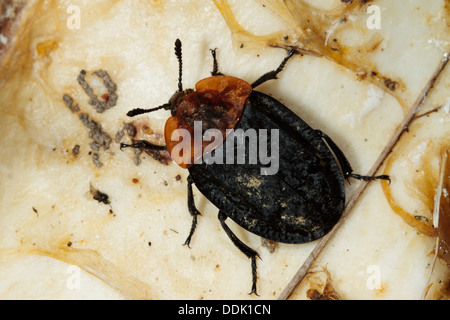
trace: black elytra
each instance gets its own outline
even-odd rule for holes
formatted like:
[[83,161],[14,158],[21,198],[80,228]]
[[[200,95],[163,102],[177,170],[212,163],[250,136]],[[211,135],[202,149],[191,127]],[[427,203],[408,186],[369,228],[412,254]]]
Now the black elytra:
[[[266,140],[269,153],[276,150],[271,150],[270,132],[278,131],[278,169],[275,174],[263,175],[261,169],[266,168],[258,159],[256,164],[240,164],[235,157],[234,164],[226,164],[227,143],[223,143],[221,147],[224,164],[210,163],[193,164],[189,167],[188,188],[188,209],[193,219],[192,226],[185,244],[189,246],[195,231],[200,213],[196,208],[193,193],[193,184],[213,204],[219,209],[219,220],[224,230],[235,246],[251,260],[252,276],[252,285],[251,294],[257,294],[257,276],[256,261],[258,253],[239,240],[227,225],[226,220],[230,218],[243,228],[259,236],[277,242],[293,244],[307,243],[323,237],[337,224],[344,210],[346,193],[344,181],[351,178],[369,181],[379,179],[389,180],[389,176],[365,176],[354,174],[348,160],[332,139],[320,131],[313,129],[299,117],[277,100],[263,93],[253,90],[246,101],[242,116],[236,125],[235,130],[265,130],[270,135]],[[180,102],[184,98],[182,86],[182,74],[181,41],[176,40],[175,51],[180,64],[179,79],[179,89],[169,103],[154,109],[135,109],[127,114],[132,117],[162,109],[169,110],[175,115]],[[267,81],[275,79],[295,53],[292,49],[277,69],[265,74],[252,84],[253,89]],[[145,141],[135,141],[132,145],[122,144],[121,148],[129,147],[142,149],[163,150],[165,146],[157,146]],[[220,76],[215,50],[211,50],[214,62],[213,77]],[[251,147],[248,138],[245,142],[245,159],[249,159]],[[256,144],[261,144],[260,136],[256,134]],[[186,90],[189,95],[194,90]],[[235,139],[231,136],[226,139]]]

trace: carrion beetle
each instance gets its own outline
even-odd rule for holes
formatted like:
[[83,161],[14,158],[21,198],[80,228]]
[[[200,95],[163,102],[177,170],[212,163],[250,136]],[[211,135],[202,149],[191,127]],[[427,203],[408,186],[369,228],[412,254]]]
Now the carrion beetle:
[[[200,192],[219,209],[218,218],[224,230],[235,246],[251,260],[252,276],[251,294],[257,294],[257,272],[256,261],[258,253],[239,240],[226,223],[226,219],[230,218],[243,228],[263,238],[282,243],[298,244],[314,241],[326,235],[340,219],[345,205],[345,190],[344,181],[351,178],[362,180],[390,179],[388,176],[365,176],[354,174],[349,162],[333,140],[320,131],[313,129],[285,106],[273,98],[254,89],[265,82],[275,79],[295,53],[293,48],[276,70],[266,73],[252,84],[240,79],[220,74],[215,50],[211,50],[214,64],[212,76],[198,82],[195,89],[183,90],[182,77],[182,45],[180,40],[176,40],[175,51],[179,64],[178,90],[166,104],[152,109],[135,109],[126,114],[131,117],[164,109],[170,111],[172,115],[166,122],[165,131],[166,146],[158,146],[145,141],[135,141],[131,144],[121,144],[121,148],[134,148],[161,151],[167,150],[178,165],[189,170],[188,185],[188,208],[193,220],[185,245],[189,246],[196,227],[199,213],[195,205],[192,188],[194,183]],[[277,155],[278,161],[276,171],[267,174],[267,162],[251,153],[255,146],[266,150],[266,154]],[[213,139],[201,139],[200,146],[195,145],[197,124],[202,138],[211,128],[219,132]],[[236,135],[231,132],[245,132],[238,151],[235,145]],[[264,132],[266,136],[246,134],[249,130]],[[177,130],[183,130],[187,135],[179,135],[174,139]],[[207,155],[216,161],[207,161]]]

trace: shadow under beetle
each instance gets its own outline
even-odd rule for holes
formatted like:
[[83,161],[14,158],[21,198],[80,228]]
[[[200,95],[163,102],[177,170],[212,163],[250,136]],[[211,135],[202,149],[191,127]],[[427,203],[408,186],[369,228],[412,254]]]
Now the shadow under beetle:
[[[389,180],[389,176],[365,176],[354,174],[350,164],[343,153],[331,139],[321,131],[313,129],[285,106],[273,98],[254,89],[267,81],[275,79],[295,53],[292,49],[276,70],[266,73],[251,85],[244,80],[220,74],[216,57],[216,50],[211,50],[214,64],[212,76],[197,82],[195,90],[191,89],[184,90],[182,82],[182,43],[178,39],[175,44],[175,51],[179,64],[178,90],[166,104],[154,109],[136,109],[129,112],[128,116],[132,117],[164,109],[170,111],[172,115],[166,122],[165,131],[166,146],[158,146],[145,141],[134,141],[132,145],[122,144],[121,148],[128,147],[158,151],[169,150],[174,161],[182,167],[189,170],[188,185],[188,208],[193,220],[192,227],[185,244],[189,246],[197,224],[197,219],[200,214],[195,205],[192,187],[194,183],[200,192],[219,209],[218,218],[224,230],[235,246],[251,260],[252,276],[251,294],[257,294],[257,273],[256,260],[258,253],[239,240],[225,222],[228,217],[245,229],[259,236],[276,242],[296,244],[314,241],[326,235],[335,225],[343,213],[345,202],[345,191],[344,180],[351,178],[369,181],[379,179]],[[193,136],[195,121],[201,121],[203,133],[209,129],[217,129],[224,133],[224,140],[234,138],[226,135],[227,130],[232,129],[279,130],[279,171],[274,175],[261,175],[263,165],[259,162],[254,164],[208,164],[195,162],[199,155],[192,151],[188,156],[192,162],[185,162],[180,155],[172,154],[174,147],[181,142],[171,140],[172,134],[176,129],[185,129]],[[246,140],[246,157],[248,158],[249,142]],[[227,144],[221,141],[221,147],[225,149]],[[202,152],[208,144],[203,143]]]

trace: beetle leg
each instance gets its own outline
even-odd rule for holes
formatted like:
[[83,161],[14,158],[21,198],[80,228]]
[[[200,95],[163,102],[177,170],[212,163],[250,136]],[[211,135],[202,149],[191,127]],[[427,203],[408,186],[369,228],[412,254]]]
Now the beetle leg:
[[168,147],[164,146],[155,145],[147,141],[143,140],[135,142],[132,145],[123,143],[120,145],[120,149],[129,148],[140,149],[158,151],[166,151]]
[[278,68],[277,70],[271,71],[267,73],[262,76],[251,85],[253,89],[266,82],[270,80],[274,80],[277,79],[277,75],[282,71],[287,63],[294,54],[296,50],[291,50],[288,54],[288,55],[282,62]]
[[213,71],[211,72],[212,76],[218,76],[223,75],[223,74],[219,72],[218,62],[217,60],[216,53],[217,49],[212,49],[211,52],[213,59]]
[[190,244],[191,240],[196,228],[197,224],[197,219],[198,215],[201,215],[197,208],[196,208],[194,199],[192,186],[194,182],[193,181],[191,176],[189,176],[187,180],[188,182],[188,209],[192,217],[193,217],[193,221],[191,229],[189,235],[184,244],[190,248]]
[[251,259],[252,263],[252,289],[250,294],[258,295],[257,292],[257,273],[256,258],[260,258],[257,252],[250,248],[241,241],[237,237],[226,224],[227,215],[223,211],[219,211],[218,217],[221,224],[226,233],[236,247],[249,258]]
[[386,175],[374,176],[365,176],[353,173],[353,170],[349,162],[346,158],[344,154],[331,138],[324,133],[319,130],[314,130],[320,137],[324,139],[328,146],[335,155],[343,173],[345,179],[353,178],[359,180],[369,181],[380,180],[386,180],[390,182],[390,177]]

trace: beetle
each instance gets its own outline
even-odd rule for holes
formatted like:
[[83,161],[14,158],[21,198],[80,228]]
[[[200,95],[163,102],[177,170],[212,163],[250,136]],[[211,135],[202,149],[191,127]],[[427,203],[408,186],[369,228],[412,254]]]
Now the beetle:
[[[274,80],[297,51],[292,48],[276,70],[266,73],[252,84],[240,79],[220,73],[215,49],[211,51],[213,59],[213,70],[210,77],[197,82],[195,89],[183,89],[182,78],[182,43],[178,38],[175,43],[175,54],[179,63],[178,90],[166,104],[152,109],[134,109],[126,115],[133,117],[160,110],[170,111],[172,116],[167,120],[165,127],[165,146],[155,145],[147,141],[135,141],[131,144],[121,144],[121,148],[134,148],[170,152],[173,160],[181,167],[190,171],[187,181],[188,209],[192,217],[192,226],[184,245],[189,247],[197,225],[200,213],[196,208],[193,193],[193,184],[212,203],[219,209],[218,218],[224,230],[235,246],[251,260],[252,278],[251,294],[257,295],[257,252],[242,242],[225,223],[228,217],[246,230],[264,238],[277,242],[293,244],[307,243],[319,239],[328,233],[339,220],[344,210],[345,200],[345,181],[351,178],[369,181],[381,179],[389,180],[389,176],[365,176],[353,173],[352,167],[344,154],[328,135],[311,127],[279,101],[254,89],[267,81]],[[236,136],[229,134],[232,130],[266,130],[280,137],[275,146],[258,136],[253,142],[245,138],[245,159],[249,159],[252,143],[278,153],[279,167],[275,174],[263,175],[264,164],[260,161],[244,163],[236,161],[231,164],[223,164],[231,150],[235,161],[238,153],[233,150],[234,144],[227,143]],[[212,142],[202,141],[201,148],[196,148],[188,135],[194,135],[195,122],[201,122],[201,135],[213,128],[224,134],[224,138],[210,148],[209,153],[222,161],[213,162],[197,161]],[[173,139],[174,133],[181,128],[189,134],[181,140]],[[174,152],[180,145],[188,148],[181,153]]]

